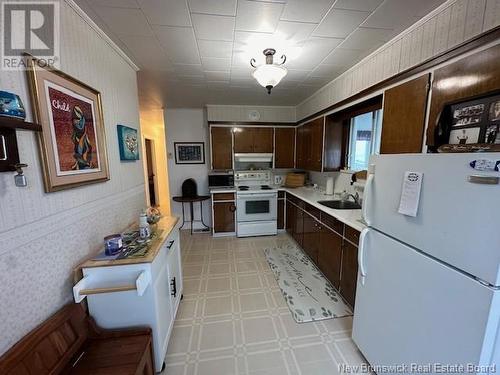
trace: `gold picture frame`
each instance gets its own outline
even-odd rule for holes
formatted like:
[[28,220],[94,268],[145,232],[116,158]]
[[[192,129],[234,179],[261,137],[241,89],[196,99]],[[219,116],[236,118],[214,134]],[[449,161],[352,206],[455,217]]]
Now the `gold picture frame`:
[[109,171],[104,120],[102,106],[101,95],[99,91],[57,69],[43,65],[34,57],[26,54],[28,80],[32,103],[34,121],[42,126],[42,130],[39,134],[39,147],[42,162],[45,192],[53,192],[109,180]]

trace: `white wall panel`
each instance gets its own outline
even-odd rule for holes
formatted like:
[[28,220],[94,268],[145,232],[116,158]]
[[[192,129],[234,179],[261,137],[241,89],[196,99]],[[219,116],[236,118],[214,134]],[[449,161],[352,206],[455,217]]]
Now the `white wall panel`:
[[253,121],[249,116],[250,112],[256,110],[260,113],[260,117],[259,122],[295,122],[296,119],[295,114],[295,107],[289,106],[249,106],[227,105],[207,105],[207,115],[208,121],[225,121],[244,122]]
[[[48,194],[44,192],[37,140],[31,131],[17,131],[21,161],[28,164],[25,173],[29,185],[25,188],[14,187],[13,173],[0,173],[0,300],[0,329],[2,333],[0,343],[0,355],[25,334],[62,306],[72,300],[71,285],[74,267],[83,259],[100,248],[104,236],[122,230],[136,219],[144,202],[144,180],[141,162],[120,163],[115,125],[121,124],[139,128],[139,115],[135,68],[70,0],[61,2],[61,70],[88,84],[101,92],[102,97],[109,166],[111,181]],[[25,72],[9,71],[0,73],[0,88],[19,94],[27,108],[28,120],[32,120],[27,81]]]

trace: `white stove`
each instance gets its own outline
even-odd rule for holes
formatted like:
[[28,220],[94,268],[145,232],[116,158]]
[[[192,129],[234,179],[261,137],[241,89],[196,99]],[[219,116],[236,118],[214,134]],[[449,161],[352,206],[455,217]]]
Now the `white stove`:
[[258,170],[256,171],[239,171],[235,172],[234,177],[235,185],[237,189],[236,197],[237,207],[237,236],[241,237],[271,235],[277,235],[277,189],[270,186],[271,180],[271,172],[267,170]]

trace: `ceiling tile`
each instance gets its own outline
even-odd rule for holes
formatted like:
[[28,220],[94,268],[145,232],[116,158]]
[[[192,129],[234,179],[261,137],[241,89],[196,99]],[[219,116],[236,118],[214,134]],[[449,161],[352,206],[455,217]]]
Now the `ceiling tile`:
[[348,10],[338,9],[332,9],[322,21],[313,33],[314,36],[345,38],[353,31],[367,18],[370,13],[368,12]]
[[304,80],[310,73],[312,71],[308,70],[304,70],[288,69],[288,72],[286,77],[284,77],[288,80],[290,80],[300,82]]
[[330,52],[342,42],[342,39],[312,37],[307,41],[306,41],[302,47],[300,56],[293,58],[287,59],[285,67],[293,69],[307,70],[311,70],[317,66]]
[[151,24],[156,25],[179,26],[191,26],[189,11],[185,1],[171,0],[138,0],[144,13]]
[[227,58],[231,58],[232,54],[233,42],[222,41],[198,40],[198,44],[199,50],[201,57],[206,57]]
[[277,39],[283,39],[287,42],[294,43],[301,43],[308,39],[315,28],[316,28],[317,24],[309,23],[305,23],[285,21],[279,21],[278,25],[275,32]]
[[167,54],[173,63],[201,64],[193,29],[191,28],[164,26],[154,26],[154,31],[158,38],[161,44],[165,47]]
[[389,29],[367,28],[361,27],[356,30],[341,44],[341,48],[363,50],[370,52],[374,50],[390,39],[393,35],[394,31]]
[[136,0],[87,0],[87,1],[90,5],[94,7],[105,6],[109,7],[130,8],[135,8],[139,9],[140,8]]
[[192,19],[196,35],[198,39],[229,41],[233,41],[235,19],[234,17],[199,14],[192,14]]
[[334,79],[336,77],[315,77],[309,76],[303,81],[301,85],[307,85],[320,87],[324,85]]
[[325,64],[320,64],[311,72],[308,78],[311,77],[330,77],[330,80],[339,75],[340,73],[339,69],[337,66]]
[[219,15],[236,16],[236,0],[188,0],[190,9],[192,13],[201,13],[208,14]]
[[353,10],[368,11],[370,12],[376,9],[384,0],[337,0],[334,5],[334,8]]
[[244,31],[269,32],[273,32],[275,31],[281,14],[283,9],[283,4],[279,3],[271,3],[241,0],[238,3],[236,21],[236,29]]
[[444,0],[421,0],[417,1],[411,0],[385,0],[383,4],[379,6],[373,14],[364,22],[362,26],[380,28],[390,28],[398,30],[408,26],[423,15],[429,12],[440,4],[444,2]]
[[120,35],[149,36],[153,35],[152,34],[151,28],[146,19],[142,11],[138,9],[103,7],[95,8],[97,13],[105,23],[115,34]]
[[202,76],[203,74],[203,69],[201,64],[173,64],[173,67],[176,73],[180,76],[197,76],[195,75]]
[[340,68],[347,68],[352,66],[360,60],[365,55],[362,51],[358,50],[353,50],[341,48],[340,47],[333,50],[331,54],[327,56],[323,62],[325,64],[334,65]]
[[230,75],[229,71],[224,71],[226,72],[220,71],[205,71],[205,76],[208,81],[229,81],[230,79]]
[[313,1],[295,0],[289,0],[286,5],[280,20],[306,22],[319,23],[331,6],[334,0],[317,0]]
[[153,70],[162,70],[169,71],[173,70],[172,64],[161,46],[155,37],[131,36],[123,36],[119,39],[124,43],[126,47],[132,54],[134,58],[142,68]]
[[202,57],[202,62],[203,70],[206,71],[229,71],[231,66],[231,59],[229,58],[206,58]]
[[179,75],[177,76],[180,81],[185,82],[196,84],[199,84],[200,82],[204,82],[204,75]]

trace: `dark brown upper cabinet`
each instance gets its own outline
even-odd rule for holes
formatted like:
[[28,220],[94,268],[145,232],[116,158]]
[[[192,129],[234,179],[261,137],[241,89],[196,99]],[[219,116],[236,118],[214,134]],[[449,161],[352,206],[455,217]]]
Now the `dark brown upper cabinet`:
[[295,150],[295,128],[275,128],[275,168],[294,168]]
[[273,153],[273,133],[274,129],[269,127],[262,127],[260,128],[253,128],[254,130],[253,136],[254,140],[254,152],[259,153]]
[[344,168],[347,164],[346,162],[347,158],[350,124],[349,120],[336,116],[332,115],[327,117],[326,116],[325,127],[324,165],[324,171],[338,171]]
[[427,136],[427,144],[432,150],[440,146],[436,135],[436,131],[440,117],[445,105],[449,103],[458,102],[465,99],[471,99],[496,92],[500,89],[500,71],[499,67],[500,55],[500,44],[468,56],[435,71],[432,86],[432,96],[428,123]]
[[423,139],[425,124],[425,117],[427,98],[429,90],[430,73],[387,90],[384,95],[383,117],[380,154],[417,153],[422,152]]
[[305,124],[299,127],[297,131],[297,162],[296,164],[297,168],[315,171],[321,171],[322,167],[323,151],[323,142],[324,118],[320,117]]
[[238,130],[234,132],[234,153],[273,153],[273,127],[240,127]]
[[211,127],[211,138],[212,146],[211,150],[212,162],[212,169],[232,169],[232,132],[230,127]]

